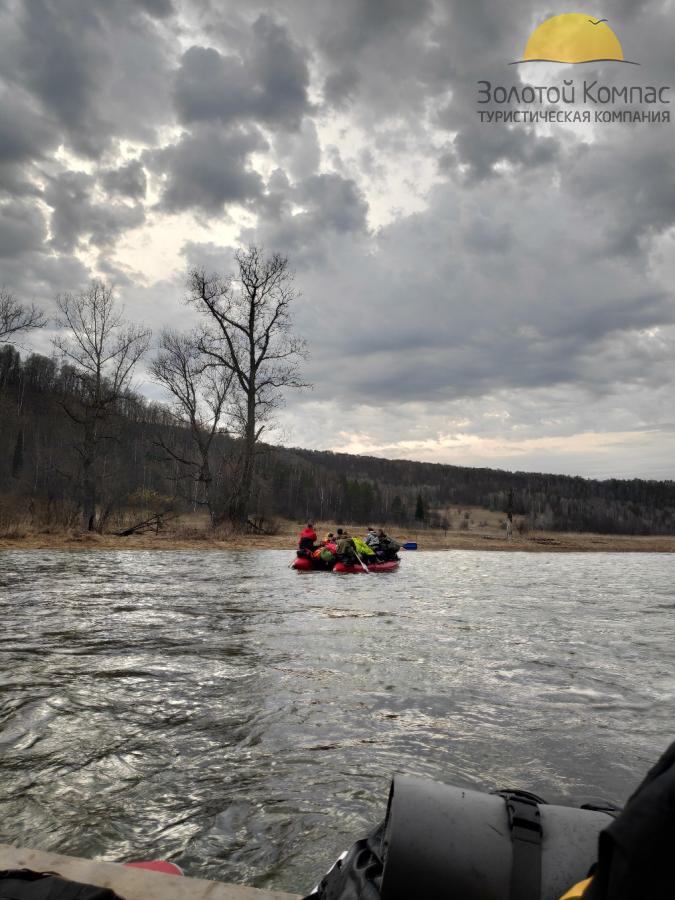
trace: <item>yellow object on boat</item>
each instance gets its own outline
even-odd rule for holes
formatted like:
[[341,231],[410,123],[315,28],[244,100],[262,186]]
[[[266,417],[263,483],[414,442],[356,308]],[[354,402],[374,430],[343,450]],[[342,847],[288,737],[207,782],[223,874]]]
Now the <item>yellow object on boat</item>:
[[586,890],[590,885],[592,881],[592,878],[588,878],[583,881],[578,883],[574,886],[561,897],[560,900],[580,900],[583,896]]

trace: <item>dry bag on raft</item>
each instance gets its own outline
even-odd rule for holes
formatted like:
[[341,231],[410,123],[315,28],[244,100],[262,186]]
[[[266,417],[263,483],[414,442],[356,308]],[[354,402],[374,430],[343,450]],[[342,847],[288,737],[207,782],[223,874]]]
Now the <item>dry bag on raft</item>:
[[[397,777],[393,780],[385,821],[343,855],[308,900],[519,900],[558,900],[575,885],[574,897],[583,892],[583,900],[674,900],[675,892],[675,748],[674,742],[647,774],[623,809],[591,807],[574,808],[550,805],[525,792],[502,792],[485,794],[411,777]],[[592,869],[593,876],[589,886],[579,886]]]
[[585,878],[597,857],[598,835],[612,822],[617,810],[562,807],[550,804],[527,792],[515,791],[487,794],[408,776],[396,776],[392,783],[385,821],[339,859],[308,900],[415,900],[419,898],[465,900],[557,900],[574,884]]

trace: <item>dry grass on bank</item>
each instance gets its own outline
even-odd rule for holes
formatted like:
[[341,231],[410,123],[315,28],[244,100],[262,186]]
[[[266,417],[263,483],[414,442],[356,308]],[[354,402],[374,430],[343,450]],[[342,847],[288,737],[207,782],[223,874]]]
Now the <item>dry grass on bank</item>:
[[[108,533],[100,534],[69,529],[59,530],[34,529],[26,522],[0,529],[0,549],[119,550],[162,550],[201,549],[224,550],[257,549],[286,549],[291,555],[295,548],[298,534],[304,523],[278,521],[278,533],[273,535],[236,535],[227,529],[211,530],[205,515],[186,515],[173,520],[159,533],[150,532],[123,537]],[[504,532],[499,526],[503,516],[484,510],[470,510],[470,524],[467,530],[451,530],[446,533],[439,529],[389,529],[400,542],[417,541],[420,550],[480,550],[537,552],[675,552],[675,536],[633,536],[545,532],[532,532],[522,535],[515,532],[512,540],[507,541]],[[336,523],[314,523],[320,536],[329,530],[335,530]],[[366,535],[364,526],[347,526],[353,534]]]

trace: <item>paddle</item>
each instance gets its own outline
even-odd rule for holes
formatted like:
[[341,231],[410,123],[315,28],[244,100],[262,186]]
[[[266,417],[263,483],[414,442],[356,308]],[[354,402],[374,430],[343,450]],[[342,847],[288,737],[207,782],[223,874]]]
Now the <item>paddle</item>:
[[354,552],[362,567],[364,571],[368,574],[372,574],[367,566],[366,566],[355,547],[354,548]]

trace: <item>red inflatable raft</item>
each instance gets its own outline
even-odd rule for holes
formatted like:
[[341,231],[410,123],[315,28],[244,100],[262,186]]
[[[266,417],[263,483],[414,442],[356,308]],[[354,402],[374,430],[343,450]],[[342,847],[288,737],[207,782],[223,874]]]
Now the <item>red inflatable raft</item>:
[[[308,571],[323,572],[332,571],[324,566],[319,562],[307,557],[297,557],[291,567],[298,571]],[[383,572],[396,570],[400,564],[400,560],[392,560],[381,562],[373,563],[367,566],[369,572]],[[333,572],[345,574],[350,574],[364,573],[364,569],[360,565],[352,566],[348,566],[338,561],[332,569]]]
[[311,558],[302,556],[304,557],[296,557],[291,567],[299,571],[330,571],[317,561]]
[[[368,572],[386,572],[396,570],[400,564],[400,560],[389,560],[368,565],[366,562]],[[337,561],[332,571],[336,573],[351,574],[366,573],[361,565],[349,566]]]

